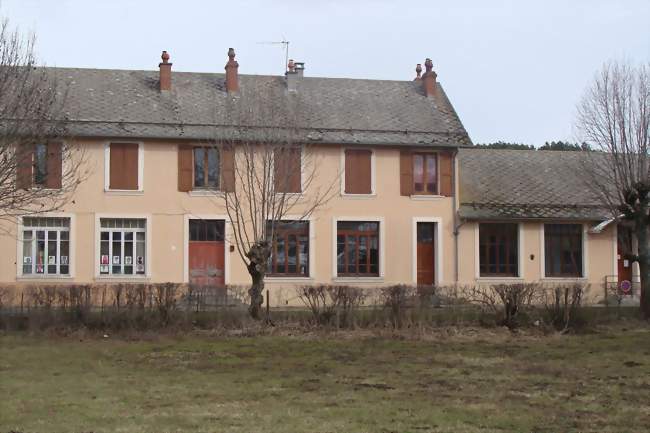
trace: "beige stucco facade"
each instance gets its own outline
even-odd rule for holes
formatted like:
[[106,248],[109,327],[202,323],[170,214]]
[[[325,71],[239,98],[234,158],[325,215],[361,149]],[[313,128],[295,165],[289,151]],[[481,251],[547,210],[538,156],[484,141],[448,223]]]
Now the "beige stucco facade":
[[[21,276],[20,247],[17,227],[6,223],[4,233],[0,237],[0,282],[22,285],[40,282],[107,283],[121,281],[188,282],[188,221],[193,218],[226,219],[225,284],[247,284],[249,276],[237,250],[231,251],[228,243],[232,241],[232,233],[227,224],[227,212],[220,196],[178,192],[178,144],[173,142],[147,141],[140,143],[140,191],[119,192],[107,190],[107,140],[88,139],[79,141],[84,145],[91,174],[78,188],[72,201],[61,209],[58,215],[70,217],[70,276],[47,279]],[[336,182],[332,199],[310,216],[310,270],[308,278],[266,278],[272,303],[279,305],[298,303],[293,288],[307,283],[350,284],[371,287],[401,283],[416,284],[416,245],[415,228],[418,221],[436,222],[435,249],[435,278],[438,285],[487,283],[493,281],[480,278],[477,273],[478,235],[477,222],[457,222],[455,218],[456,200],[452,197],[431,196],[421,197],[400,196],[399,149],[388,147],[374,148],[372,160],[373,194],[360,196],[347,196],[341,192],[339,177],[343,166],[343,148],[334,144],[310,147],[318,165],[319,183],[325,185]],[[99,275],[99,221],[101,217],[146,218],[147,263],[145,276],[122,278],[105,277]],[[339,278],[336,274],[336,220],[378,221],[380,225],[380,261],[378,277],[356,278]],[[606,276],[616,274],[616,239],[615,226],[597,234],[588,233],[592,224],[584,223],[584,281],[592,283],[590,297],[595,299],[602,292],[601,285]],[[539,222],[525,222],[520,225],[520,277],[503,281],[555,281],[543,279],[543,224]]]

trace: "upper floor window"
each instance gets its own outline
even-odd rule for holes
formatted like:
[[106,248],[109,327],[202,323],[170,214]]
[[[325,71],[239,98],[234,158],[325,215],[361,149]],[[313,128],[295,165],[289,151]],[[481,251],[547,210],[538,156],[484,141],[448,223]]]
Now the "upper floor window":
[[413,156],[413,194],[438,194],[437,183],[437,158],[436,154],[430,153],[415,153]]
[[368,222],[350,221],[339,221],[337,224],[337,276],[379,276],[379,222],[373,221]]
[[24,146],[17,154],[17,187],[23,189],[34,187],[39,187],[57,189],[62,187],[62,143],[58,142],[48,142],[46,143],[39,143],[32,146]]
[[139,170],[140,158],[140,145],[137,143],[126,143],[119,142],[110,144],[108,148],[109,156],[109,171],[108,188],[112,190],[140,190],[140,174]]
[[518,225],[515,223],[481,223],[479,226],[479,258],[480,276],[499,276],[514,277],[518,276]]
[[300,147],[283,147],[274,151],[274,172],[275,192],[280,193],[302,193],[302,187],[301,183],[302,179],[302,151]]
[[345,164],[344,177],[345,181],[344,192],[347,194],[372,194],[372,151],[364,149],[346,149],[344,154],[345,160]]
[[[278,221],[275,225],[274,240],[272,243],[272,249],[267,271],[270,276],[284,276],[309,277],[309,221]],[[267,225],[267,232],[270,232],[271,226],[270,221]]]
[[146,258],[146,219],[117,218],[100,218],[100,246],[99,269],[100,275],[122,275],[129,276],[145,274]]
[[196,147],[193,149],[194,169],[194,188],[210,188],[219,189],[219,177],[220,165],[219,150],[215,147]]
[[70,275],[70,218],[23,217],[22,246],[22,275]]
[[583,252],[582,248],[583,234],[583,227],[579,224],[544,224],[544,231],[545,273],[545,277],[583,277]]

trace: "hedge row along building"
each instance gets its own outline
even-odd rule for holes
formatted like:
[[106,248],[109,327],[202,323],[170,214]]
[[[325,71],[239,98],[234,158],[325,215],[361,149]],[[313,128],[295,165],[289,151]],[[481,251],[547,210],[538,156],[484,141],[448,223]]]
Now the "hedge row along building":
[[[225,74],[174,72],[165,52],[158,71],[47,68],[66,85],[66,135],[35,146],[31,164],[15,173],[20,188],[60,188],[61,147],[75,142],[84,148],[91,174],[79,185],[72,200],[57,212],[20,217],[18,224],[2,222],[0,282],[20,286],[37,283],[184,282],[202,284],[246,284],[250,281],[245,265],[232,247],[232,228],[220,196],[238,186],[233,171],[237,147],[221,148],[205,144],[251,136],[264,141],[265,129],[284,127],[274,115],[291,101],[299,108],[302,152],[313,152],[319,159],[317,183],[337,182],[331,200],[303,221],[288,218],[279,227],[265,282],[274,304],[295,303],[294,287],[307,284],[348,284],[371,287],[395,284],[483,284],[524,281],[589,282],[591,299],[602,297],[603,283],[632,278],[632,268],[619,257],[616,224],[601,224],[610,217],[589,194],[578,174],[580,153],[476,149],[427,60],[425,73],[412,81],[394,81],[307,77],[300,66],[283,76],[240,75],[232,51]],[[301,182],[300,157],[285,161],[282,175],[292,176],[291,193],[308,196]],[[244,104],[258,113],[244,127],[233,113],[234,104]]]

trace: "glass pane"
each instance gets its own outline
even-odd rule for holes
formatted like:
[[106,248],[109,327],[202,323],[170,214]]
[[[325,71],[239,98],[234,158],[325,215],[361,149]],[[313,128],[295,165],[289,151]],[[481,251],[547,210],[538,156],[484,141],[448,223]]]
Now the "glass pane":
[[136,241],[136,260],[135,265],[137,274],[145,274],[146,264],[146,249],[144,239],[144,233],[137,233],[138,239],[142,234],[142,241]]
[[[134,260],[133,255],[133,241],[125,241],[124,246],[124,259],[123,257],[124,265],[124,274],[133,274],[133,264]],[[133,233],[126,233],[125,235],[132,234]]]
[[297,267],[297,243],[295,234],[288,237],[288,268],[287,273],[296,273]]
[[219,154],[217,148],[208,149],[208,186],[218,187],[219,171]]
[[413,170],[414,190],[417,192],[422,192],[424,189],[424,163],[422,155],[414,155],[413,160]]
[[203,148],[194,148],[194,186],[199,187],[205,186],[205,175],[204,170],[205,156],[205,152]]
[[379,274],[379,244],[377,236],[370,236],[370,273],[377,275]]
[[45,255],[45,250],[44,231],[38,231],[37,234],[36,250],[36,254],[35,261],[36,259],[35,268],[35,273],[40,273],[40,274],[44,273],[46,260]]
[[23,234],[23,268],[23,274],[31,274],[33,265],[34,259],[32,248],[33,247],[32,236],[32,231],[24,231]]
[[355,236],[347,236],[347,256],[348,273],[357,273],[356,260],[356,256],[357,258],[356,252],[357,240]]
[[59,258],[60,268],[60,274],[69,274],[69,241],[64,240],[60,242],[60,254]]
[[143,232],[137,232],[136,235],[136,240],[140,241],[144,241],[145,239],[145,233]]
[[359,236],[359,248],[358,252],[359,258],[358,273],[367,273],[368,269],[367,270],[367,265],[368,255],[367,257],[368,249],[368,238],[365,236]]
[[345,272],[345,236],[341,235],[337,235],[337,273],[341,274]]
[[34,184],[41,185],[45,184],[47,175],[47,144],[37,144],[35,149],[34,158]]
[[309,240],[308,236],[299,236],[300,253],[299,260],[300,264],[300,268],[299,272],[305,276],[308,276],[309,270]]
[[57,241],[56,242],[57,236],[57,232],[53,231],[48,231],[48,241],[47,264],[48,264],[47,273],[52,274],[57,274]]
[[426,191],[430,193],[436,193],[436,168],[437,170],[436,163],[436,159],[435,155],[428,155],[426,159],[427,163],[426,172]]
[[101,240],[104,241],[108,241],[109,239],[110,233],[108,232],[101,232]]
[[276,266],[277,272],[282,273],[286,273],[285,264],[285,239],[281,237],[282,238],[277,238],[276,243]]
[[420,222],[417,225],[417,242],[424,243],[433,243],[434,223]]

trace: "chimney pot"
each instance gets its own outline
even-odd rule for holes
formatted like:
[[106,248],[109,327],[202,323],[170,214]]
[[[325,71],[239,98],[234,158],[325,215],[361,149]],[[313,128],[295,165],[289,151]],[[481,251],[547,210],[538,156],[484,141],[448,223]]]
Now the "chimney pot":
[[293,59],[289,59],[287,67],[289,72],[293,72],[295,67]]
[[228,53],[229,60],[225,66],[226,74],[226,88],[229,93],[235,93],[239,92],[238,73],[238,63],[235,59],[235,51],[233,48],[229,48]]
[[161,60],[162,58],[162,63],[159,63],[159,83],[161,91],[171,91],[172,83],[171,71],[172,63],[169,63],[170,56],[167,51],[162,51]]
[[416,71],[416,77],[414,80],[414,81],[418,81],[421,80],[421,76],[422,68],[421,64],[417,63],[415,71]]
[[297,86],[298,82],[302,79],[304,70],[304,62],[294,62],[293,60],[289,60],[288,69],[285,74],[287,87],[288,91],[293,92],[297,91]]
[[433,71],[433,64],[431,59],[428,57],[425,61],[425,66],[426,72],[422,75],[421,79],[423,86],[424,92],[427,97],[432,97],[435,95],[436,83],[436,79],[437,75],[435,71]]

